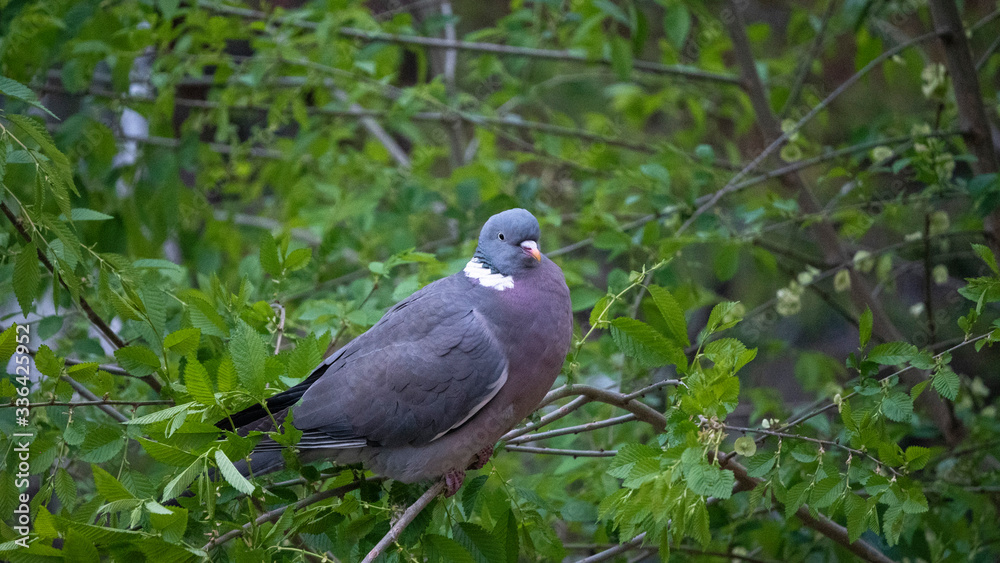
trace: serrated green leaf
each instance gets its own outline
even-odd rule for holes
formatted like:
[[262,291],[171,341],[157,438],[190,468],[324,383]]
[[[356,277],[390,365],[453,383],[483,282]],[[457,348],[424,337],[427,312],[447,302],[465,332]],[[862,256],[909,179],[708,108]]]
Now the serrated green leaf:
[[688,330],[683,310],[672,295],[664,288],[654,285],[650,285],[648,290],[654,301],[654,303],[661,314],[670,331],[670,334],[680,346],[685,347],[690,345],[688,334]]
[[28,87],[8,77],[0,76],[0,94],[20,100],[32,106],[45,112],[55,119],[59,118],[43,105],[35,93]]
[[195,327],[190,327],[177,330],[166,336],[164,340],[164,348],[169,350],[182,356],[187,356],[197,351],[200,341],[201,330]]
[[436,534],[426,534],[421,539],[421,543],[424,547],[425,555],[428,561],[432,563],[476,563],[476,561],[470,553],[458,542],[450,538]]
[[115,350],[114,354],[120,366],[131,374],[139,377],[150,375],[160,368],[160,360],[156,353],[144,345],[136,344]]
[[40,345],[35,357],[35,365],[39,372],[51,378],[57,378],[61,375],[65,360],[56,356],[47,345]]
[[57,496],[64,506],[71,510],[75,507],[77,496],[77,485],[73,478],[65,468],[61,467],[56,472],[54,478],[54,489]]
[[994,275],[1000,275],[1000,266],[999,268],[994,254],[990,248],[981,244],[972,244],[972,248],[979,258],[993,271]]
[[220,363],[217,371],[216,378],[217,386],[220,392],[226,392],[235,389],[237,382],[236,368],[230,356],[226,355]]
[[80,450],[79,460],[94,463],[103,463],[115,456],[123,447],[125,442],[117,426],[97,426],[89,428]]
[[79,221],[106,221],[114,218],[114,217],[91,209],[83,208],[72,208],[70,216],[74,222]]
[[867,345],[871,338],[873,327],[873,315],[870,309],[866,307],[866,309],[859,319],[859,331],[860,347],[863,348]]
[[96,465],[91,465],[92,469],[95,485],[98,492],[105,500],[110,501],[135,499],[135,496],[127,489],[112,475]]
[[296,347],[292,351],[289,357],[287,371],[287,377],[295,379],[301,378],[310,374],[319,364],[323,360],[322,355],[323,351],[319,348],[317,341],[311,338],[304,338],[297,343]]
[[929,448],[918,446],[910,446],[906,448],[904,457],[908,468],[915,471],[923,468],[930,461],[931,451]]
[[882,365],[900,365],[916,357],[920,351],[914,346],[904,342],[891,342],[881,344],[873,348],[868,355],[867,359]]
[[264,272],[274,277],[280,276],[282,272],[276,241],[270,233],[264,233],[261,238],[260,242],[259,255],[261,266]]
[[638,320],[625,317],[620,317],[611,321],[611,333],[613,339],[623,353],[635,359],[645,367],[655,367],[670,364],[686,365],[686,360],[682,350],[668,340],[651,326]]
[[832,476],[821,480],[815,484],[810,494],[809,504],[814,508],[818,509],[827,507],[833,504],[840,496],[844,490],[845,481],[838,476]]
[[284,261],[284,267],[286,271],[291,272],[305,268],[311,260],[312,256],[312,252],[310,248],[301,248],[295,250],[288,254]]
[[37,249],[33,241],[23,246],[21,251],[15,259],[12,281],[14,292],[23,314],[27,316],[31,311],[32,304],[37,294],[41,277],[39,271],[40,262],[38,256]]
[[507,563],[503,548],[491,534],[480,526],[470,522],[461,522],[454,528],[454,536],[456,540],[479,560],[489,563]]
[[197,476],[201,473],[204,468],[204,462],[203,458],[198,458],[183,471],[174,477],[167,485],[164,489],[161,499],[165,501],[173,499],[180,495],[183,491],[187,489]]
[[170,419],[180,412],[185,411],[195,403],[184,403],[186,404],[177,405],[159,410],[155,412],[129,420],[124,424],[135,425],[142,425],[155,423]]
[[932,385],[943,398],[950,400],[954,400],[957,396],[960,386],[960,381],[958,376],[955,372],[948,368],[943,368],[933,375],[932,381]]
[[197,456],[191,453],[172,446],[140,437],[137,440],[142,447],[151,457],[160,462],[169,465],[179,467],[186,467],[196,460]]
[[479,475],[464,484],[462,488],[462,506],[463,512],[467,518],[471,517],[473,511],[482,489],[488,479],[488,475]]
[[215,404],[215,396],[210,379],[206,370],[202,365],[194,356],[188,356],[184,371],[184,382],[188,392],[194,399],[203,404],[207,405],[211,405]]
[[259,334],[242,319],[238,319],[229,344],[229,349],[237,375],[242,386],[253,395],[259,395],[263,392],[265,383],[265,365],[268,355],[262,339]]
[[891,420],[900,422],[909,420],[913,413],[913,399],[907,394],[900,392],[892,392],[883,398],[881,404],[881,408],[884,415]]
[[771,452],[760,452],[746,460],[746,465],[748,473],[751,477],[758,478],[764,477],[775,465],[777,461],[776,453]]
[[226,481],[237,490],[245,494],[251,494],[255,488],[236,468],[226,455],[220,448],[215,451],[214,457],[221,474]]

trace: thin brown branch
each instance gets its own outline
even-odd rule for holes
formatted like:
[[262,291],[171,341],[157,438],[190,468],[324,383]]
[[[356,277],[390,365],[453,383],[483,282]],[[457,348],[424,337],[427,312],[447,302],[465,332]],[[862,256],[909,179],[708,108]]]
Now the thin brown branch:
[[539,433],[522,435],[507,441],[507,443],[512,445],[535,441],[564,435],[581,433],[596,430],[613,426],[636,420],[638,419],[635,414],[629,414],[598,421],[588,423]]
[[444,490],[445,486],[444,480],[440,480],[433,485],[420,497],[403,512],[385,535],[365,557],[362,563],[372,563],[393,543],[405,529],[419,514],[426,507]]
[[[806,504],[796,510],[796,516],[807,526],[839,544],[863,560],[875,563],[892,563],[891,559],[870,544],[861,539],[851,542],[846,528],[840,525],[819,513],[814,517],[812,511]],[[738,463],[721,455],[718,459],[722,468],[733,471],[736,480],[743,490],[752,490],[763,482],[759,479],[750,477],[745,467]]]
[[[118,400],[97,400],[71,402],[62,402],[56,401],[31,403],[26,406],[28,409],[55,406],[63,406],[72,408],[90,406],[114,405],[135,407],[155,405],[173,405],[175,401],[167,400],[133,401]],[[12,408],[16,406],[13,398],[11,403],[6,405],[0,405],[0,409],[5,408]]]
[[538,454],[567,456],[575,458],[580,457],[613,457],[617,454],[617,450],[585,450],[565,449],[512,445],[506,445],[505,449],[509,451]]
[[641,546],[646,534],[644,531],[633,538],[619,545],[614,546],[601,552],[579,560],[577,563],[597,563],[611,559],[621,554]]
[[[536,422],[527,424],[520,428],[516,428],[501,437],[500,441],[507,441],[547,425],[571,413],[590,401],[589,398],[581,396],[554,411],[543,416]],[[552,402],[543,400],[539,407],[540,408]]]
[[297,502],[264,513],[253,521],[219,536],[203,545],[201,550],[207,552],[245,533],[255,526],[259,526],[266,522],[273,522],[279,519],[289,508],[296,510],[322,501],[332,497],[342,497],[347,493],[357,489],[367,482],[373,482],[385,480],[379,476],[374,478],[361,479],[340,487],[316,493]]
[[[92,402],[96,401],[98,402],[103,401],[99,397],[73,378],[64,375],[60,378],[66,382],[81,396]],[[113,418],[122,423],[128,422],[129,418],[116,409],[111,405],[104,404],[97,407]]]

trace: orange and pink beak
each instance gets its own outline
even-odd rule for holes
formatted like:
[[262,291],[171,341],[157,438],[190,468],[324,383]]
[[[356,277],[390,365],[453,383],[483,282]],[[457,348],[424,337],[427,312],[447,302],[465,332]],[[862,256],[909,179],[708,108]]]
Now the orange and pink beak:
[[537,261],[541,261],[541,254],[538,245],[535,241],[527,240],[520,243],[520,247],[527,253],[534,257]]

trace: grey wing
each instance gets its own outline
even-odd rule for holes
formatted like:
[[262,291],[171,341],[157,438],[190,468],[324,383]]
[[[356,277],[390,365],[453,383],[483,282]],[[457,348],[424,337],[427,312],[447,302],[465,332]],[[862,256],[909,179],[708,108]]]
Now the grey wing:
[[405,309],[395,309],[333,362],[322,376],[304,393],[301,403],[293,408],[295,426],[304,432],[299,448],[354,447],[368,445],[396,446],[428,443],[465,423],[496,395],[507,379],[507,359],[487,323],[473,308],[457,306],[435,296],[409,302]]

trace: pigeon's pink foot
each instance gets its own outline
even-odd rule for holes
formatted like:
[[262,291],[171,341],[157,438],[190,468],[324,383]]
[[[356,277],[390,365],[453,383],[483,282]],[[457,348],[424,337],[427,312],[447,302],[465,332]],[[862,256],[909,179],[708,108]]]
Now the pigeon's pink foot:
[[445,497],[451,497],[457,492],[463,483],[465,475],[464,470],[453,469],[447,472],[444,476],[446,488],[445,491]]
[[494,449],[492,444],[481,449],[476,455],[476,460],[470,467],[471,469],[476,470],[480,469],[487,464],[493,454]]

